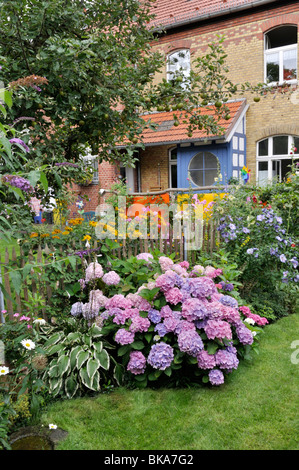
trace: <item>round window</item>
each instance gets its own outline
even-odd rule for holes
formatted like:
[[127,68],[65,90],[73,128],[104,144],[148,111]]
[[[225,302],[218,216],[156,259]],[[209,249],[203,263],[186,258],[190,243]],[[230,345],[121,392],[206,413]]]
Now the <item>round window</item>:
[[193,157],[190,162],[188,170],[192,182],[197,186],[209,186],[214,185],[215,179],[218,175],[219,167],[219,162],[217,157],[213,153],[209,152],[200,152]]

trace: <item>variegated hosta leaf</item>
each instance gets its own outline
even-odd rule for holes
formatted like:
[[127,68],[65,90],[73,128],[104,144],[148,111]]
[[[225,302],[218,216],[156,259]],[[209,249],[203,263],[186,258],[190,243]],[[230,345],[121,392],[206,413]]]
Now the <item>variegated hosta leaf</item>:
[[50,367],[48,371],[48,373],[49,377],[53,378],[55,377],[59,377],[60,373],[59,370],[59,366],[56,364],[51,366]]
[[63,350],[64,349],[64,345],[60,343],[59,344],[55,344],[50,346],[47,348],[46,349],[46,353],[49,357],[50,356],[59,352]]
[[87,362],[87,372],[90,379],[93,380],[93,378],[97,370],[99,369],[100,365],[100,361],[96,359],[90,358],[89,358]]
[[96,338],[102,336],[101,330],[102,329],[97,326],[98,325],[93,324],[89,331],[91,336],[94,338]]
[[61,342],[62,338],[64,338],[64,333],[62,332],[58,332],[56,333],[55,333],[45,342],[44,347],[46,348],[51,345],[58,344],[56,343]]
[[65,380],[65,390],[66,394],[69,399],[74,397],[77,391],[79,386],[77,378],[72,374]]
[[89,356],[89,351],[85,351],[83,350],[79,352],[77,356],[77,366],[76,364],[77,369],[80,369],[84,363],[85,363]]
[[122,384],[124,372],[124,369],[122,365],[118,364],[116,364],[113,375],[118,385],[121,386]]
[[106,370],[108,370],[110,366],[110,359],[109,355],[105,349],[101,349],[103,350],[99,353],[96,353],[96,359],[98,359],[100,363],[100,366]]
[[78,332],[72,332],[68,334],[66,338],[66,342],[72,342],[80,340],[82,335]]
[[99,391],[101,389],[100,384],[100,375],[98,371],[96,371],[96,373],[94,375],[92,385],[94,390]]
[[80,377],[84,386],[92,390],[97,391],[94,387],[93,382],[93,380],[91,380],[87,372],[87,367],[82,367],[80,370]]
[[62,383],[63,381],[61,377],[59,378],[54,378],[50,379],[49,383],[50,385],[49,392],[54,396],[59,393],[60,390],[62,386]]
[[57,364],[59,368],[60,375],[63,375],[70,367],[70,360],[69,356],[65,355],[63,355],[58,358]]
[[99,341],[94,343],[93,342],[93,346],[98,353],[100,353],[102,351],[103,347],[103,342]]
[[70,356],[70,365],[71,369],[74,369],[76,366],[77,362],[77,358],[80,351],[84,351],[83,350],[81,346],[75,346],[75,347],[71,349]]

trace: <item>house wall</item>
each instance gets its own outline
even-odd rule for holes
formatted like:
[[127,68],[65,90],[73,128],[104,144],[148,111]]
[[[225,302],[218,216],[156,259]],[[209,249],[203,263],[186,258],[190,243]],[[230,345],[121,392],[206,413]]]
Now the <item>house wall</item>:
[[[87,196],[88,200],[85,204],[84,211],[86,212],[91,211],[95,211],[96,207],[101,203],[105,201],[100,197],[99,190],[102,189],[109,189],[113,183],[118,180],[119,170],[119,166],[111,164],[107,162],[99,163],[99,180],[98,184],[91,184],[88,186],[72,185],[72,190],[76,192],[77,196]],[[70,208],[70,215],[72,218],[78,209],[75,202]]]
[[[256,9],[250,9],[248,13],[233,14],[222,19],[206,21],[197,26],[193,25],[169,31],[166,35],[160,38],[158,46],[153,46],[165,54],[165,68],[163,72],[156,75],[154,82],[158,83],[162,78],[166,78],[166,55],[175,49],[188,48],[191,53],[191,61],[208,52],[208,45],[214,41],[218,41],[217,35],[225,35],[223,46],[227,54],[226,62],[229,68],[228,78],[235,83],[243,83],[247,81],[254,85],[264,82],[264,33],[273,27],[285,24],[299,25],[299,2],[280,2],[280,6],[274,6]],[[254,95],[250,94],[244,94],[250,106],[246,116],[247,154],[246,164],[251,170],[251,181],[255,181],[256,173],[256,144],[262,138],[277,134],[292,134],[299,135],[299,91],[292,94],[292,99],[279,91],[262,98],[258,104],[253,101]],[[165,175],[162,179],[167,179],[169,175]],[[150,178],[146,176],[146,181]]]

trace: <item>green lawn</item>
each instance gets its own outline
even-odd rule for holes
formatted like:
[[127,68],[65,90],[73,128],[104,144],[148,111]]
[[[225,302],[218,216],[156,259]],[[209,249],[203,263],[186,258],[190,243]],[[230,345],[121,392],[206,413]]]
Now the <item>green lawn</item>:
[[121,388],[109,394],[103,394],[91,399],[84,398],[58,402],[50,406],[42,417],[42,422],[46,427],[50,422],[69,432],[67,439],[61,442],[58,449],[63,450],[291,450],[298,449],[298,378],[299,364],[293,364],[291,360],[291,343],[299,338],[299,314],[284,318],[265,328],[260,347],[260,354],[255,356],[252,364],[241,363],[238,369],[228,377],[225,384],[218,388],[145,390],[129,390]]

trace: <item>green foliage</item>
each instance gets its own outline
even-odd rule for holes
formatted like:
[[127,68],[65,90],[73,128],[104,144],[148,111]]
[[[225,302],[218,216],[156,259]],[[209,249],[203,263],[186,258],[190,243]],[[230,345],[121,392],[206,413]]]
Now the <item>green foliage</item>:
[[240,186],[230,187],[225,197],[217,200],[213,208],[213,217],[217,222],[220,235],[220,247],[225,253],[231,263],[235,263],[239,272],[239,290],[241,297],[247,301],[256,312],[267,310],[266,317],[270,319],[277,318],[296,311],[298,295],[298,232],[297,228],[298,214],[298,175],[290,174],[286,182],[277,184],[270,187],[261,187]]
[[54,326],[48,325],[41,327],[45,340],[44,347],[49,360],[49,366],[43,376],[44,382],[48,385],[50,394],[52,398],[63,397],[68,399],[88,393],[98,392],[112,381],[117,385],[121,381],[120,368],[107,349],[114,348],[102,338],[101,329],[95,324],[88,325],[86,321],[77,321],[73,318],[61,319]]

